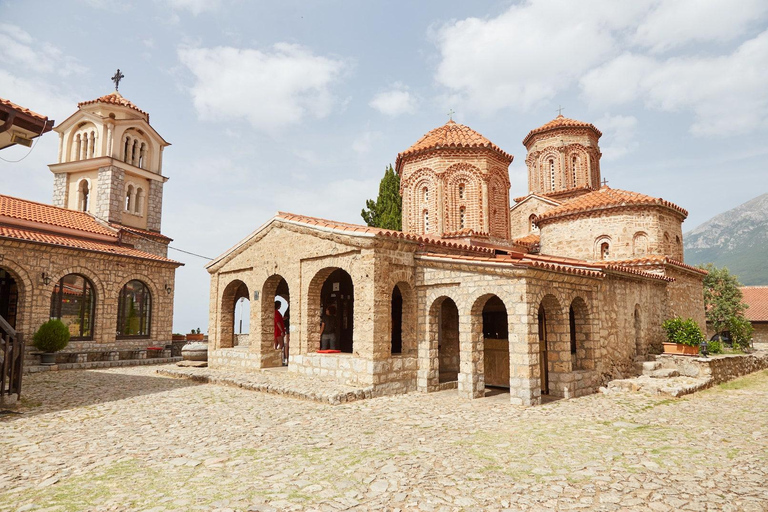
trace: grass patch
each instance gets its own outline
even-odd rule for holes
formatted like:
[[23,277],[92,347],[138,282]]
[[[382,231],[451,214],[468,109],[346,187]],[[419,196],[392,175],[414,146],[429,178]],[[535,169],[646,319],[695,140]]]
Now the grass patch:
[[755,387],[766,383],[766,379],[768,379],[768,370],[765,370],[757,372],[718,385],[718,388],[724,390],[740,390]]

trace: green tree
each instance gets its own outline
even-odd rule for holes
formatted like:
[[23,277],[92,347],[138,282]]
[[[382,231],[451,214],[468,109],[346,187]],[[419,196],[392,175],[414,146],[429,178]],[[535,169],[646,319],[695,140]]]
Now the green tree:
[[402,230],[402,199],[399,192],[400,183],[400,179],[393,169],[391,163],[386,170],[379,187],[379,193],[376,201],[370,200],[366,200],[366,207],[361,211],[361,215],[368,226],[378,227],[383,229]]
[[709,273],[704,279],[704,293],[706,318],[716,332],[729,331],[734,344],[742,348],[749,348],[753,329],[749,321],[745,318],[744,313],[748,305],[741,301],[743,297],[740,288],[740,284],[736,276],[730,273],[726,267],[717,268],[712,263],[700,266]]

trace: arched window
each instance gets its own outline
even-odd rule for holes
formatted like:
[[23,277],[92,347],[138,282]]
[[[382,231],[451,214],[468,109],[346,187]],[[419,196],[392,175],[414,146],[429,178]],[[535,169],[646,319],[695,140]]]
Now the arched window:
[[460,210],[460,227],[462,230],[465,226],[465,207],[461,207]]
[[554,159],[550,159],[549,162],[550,174],[550,178],[551,190],[554,191],[555,189],[555,168]]
[[151,324],[151,295],[147,286],[142,282],[138,280],[132,280],[123,286],[118,299],[118,308],[117,337],[122,338],[134,338],[149,337]]
[[90,133],[89,142],[89,149],[88,154],[89,158],[93,158],[95,155],[95,149],[96,149],[95,145],[96,135],[95,131],[91,131]]
[[536,219],[536,215],[532,213],[529,217],[529,221],[530,231],[532,232],[536,230],[537,230]]
[[68,274],[60,279],[55,285],[51,297],[50,318],[60,320],[68,327],[72,340],[89,340],[93,338],[93,327],[95,303],[95,297],[92,284],[87,278],[78,274]]
[[81,134],[77,134],[75,140],[76,140],[75,151],[74,160],[80,160],[81,153],[81,149],[82,141]]
[[130,153],[132,146],[130,137],[126,136],[124,146],[124,158],[123,162],[130,163]]
[[132,212],[134,202],[135,202],[134,198],[134,194],[135,194],[133,185],[128,185],[126,193],[125,204],[125,211]]
[[89,185],[87,180],[83,179],[80,183],[78,189],[78,209],[82,211],[88,211],[89,203]]
[[608,242],[602,242],[600,248],[600,255],[602,260],[606,260],[608,259],[610,255],[610,251],[609,244]]
[[460,183],[458,188],[459,198],[460,199],[464,199],[465,186],[464,183]]
[[427,210],[424,210],[423,215],[424,229],[424,233],[429,232],[429,214]]
[[145,168],[144,164],[145,164],[146,149],[146,145],[145,143],[141,143],[139,153],[139,157],[137,166],[141,168]]
[[423,190],[423,198],[424,202],[428,202],[429,200],[429,191],[428,187],[424,187]]
[[576,318],[574,309],[572,304],[569,309],[569,316],[570,338],[570,352],[574,357],[577,353],[576,325]]
[[577,174],[578,162],[578,158],[576,155],[572,155],[572,183],[573,187],[576,187],[577,183]]
[[141,215],[143,214],[144,198],[144,192],[142,188],[137,188],[136,193],[136,197],[134,207],[134,213]]

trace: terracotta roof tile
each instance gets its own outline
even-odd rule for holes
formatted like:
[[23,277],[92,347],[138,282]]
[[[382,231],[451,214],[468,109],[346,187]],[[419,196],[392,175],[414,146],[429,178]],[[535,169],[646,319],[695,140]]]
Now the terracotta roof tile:
[[3,98],[0,98],[0,105],[12,108],[14,110],[22,112],[41,121],[47,121],[48,117],[37,113]]
[[346,232],[352,234],[367,234],[371,236],[394,238],[398,238],[413,242],[443,247],[453,249],[483,253],[492,253],[495,251],[490,248],[458,243],[435,237],[422,236],[398,231],[348,223],[334,221],[284,212],[278,212],[277,218],[306,225]]
[[176,265],[183,265],[183,264],[170,259],[135,249],[130,247],[122,246],[105,242],[101,242],[45,233],[37,231],[0,225],[0,238],[7,238],[49,245],[53,245],[100,253],[110,254],[163,262],[172,263]]
[[661,206],[675,211],[685,218],[689,214],[686,210],[670,202],[660,198],[656,198],[642,194],[603,186],[598,190],[586,194],[567,201],[556,207],[541,214],[536,221],[539,225],[544,221],[568,215],[627,206]]
[[82,231],[88,233],[111,236],[117,238],[116,232],[108,227],[100,223],[92,216],[84,212],[71,210],[4,195],[0,195],[0,215],[15,219]]
[[156,232],[133,227],[123,225],[118,223],[110,222],[109,225],[116,229],[120,229],[136,234],[140,236],[144,236],[160,240],[169,242],[174,240],[160,233]]
[[747,286],[740,288],[743,295],[743,302],[749,305],[745,313],[746,318],[753,322],[768,322],[768,286]]
[[128,107],[148,117],[148,113],[142,110],[130,101],[125,98],[116,91],[113,92],[93,100],[84,101],[78,103],[78,107],[98,103],[104,103]]
[[679,267],[705,275],[709,272],[705,270],[685,263],[663,255],[649,255],[637,258],[614,261],[611,262],[618,265],[631,266],[648,266],[663,265],[667,264]]
[[482,135],[468,127],[450,120],[446,124],[427,133],[408,149],[398,154],[395,167],[399,168],[403,159],[416,154],[439,148],[487,148],[496,152],[508,161],[512,162],[513,156],[505,152]]
[[540,234],[532,233],[525,236],[513,239],[512,242],[516,245],[528,248],[532,248],[540,243]]
[[596,134],[598,138],[603,134],[592,124],[564,117],[561,113],[553,120],[541,126],[530,131],[523,141],[523,145],[527,146],[531,138],[536,135],[560,128],[580,127],[592,129]]

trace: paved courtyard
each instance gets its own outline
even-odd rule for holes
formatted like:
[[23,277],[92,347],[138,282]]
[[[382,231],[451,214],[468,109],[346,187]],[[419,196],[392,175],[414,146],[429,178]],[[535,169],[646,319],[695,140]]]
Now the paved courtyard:
[[469,402],[457,399],[455,391],[370,399],[335,406],[240,389],[161,377],[152,366],[103,370],[49,372],[27,376],[22,414],[0,416],[0,510],[233,510],[415,510],[438,511],[467,510],[709,510],[768,511],[768,370],[679,400],[633,394],[588,397],[530,408],[511,407],[503,394]]

